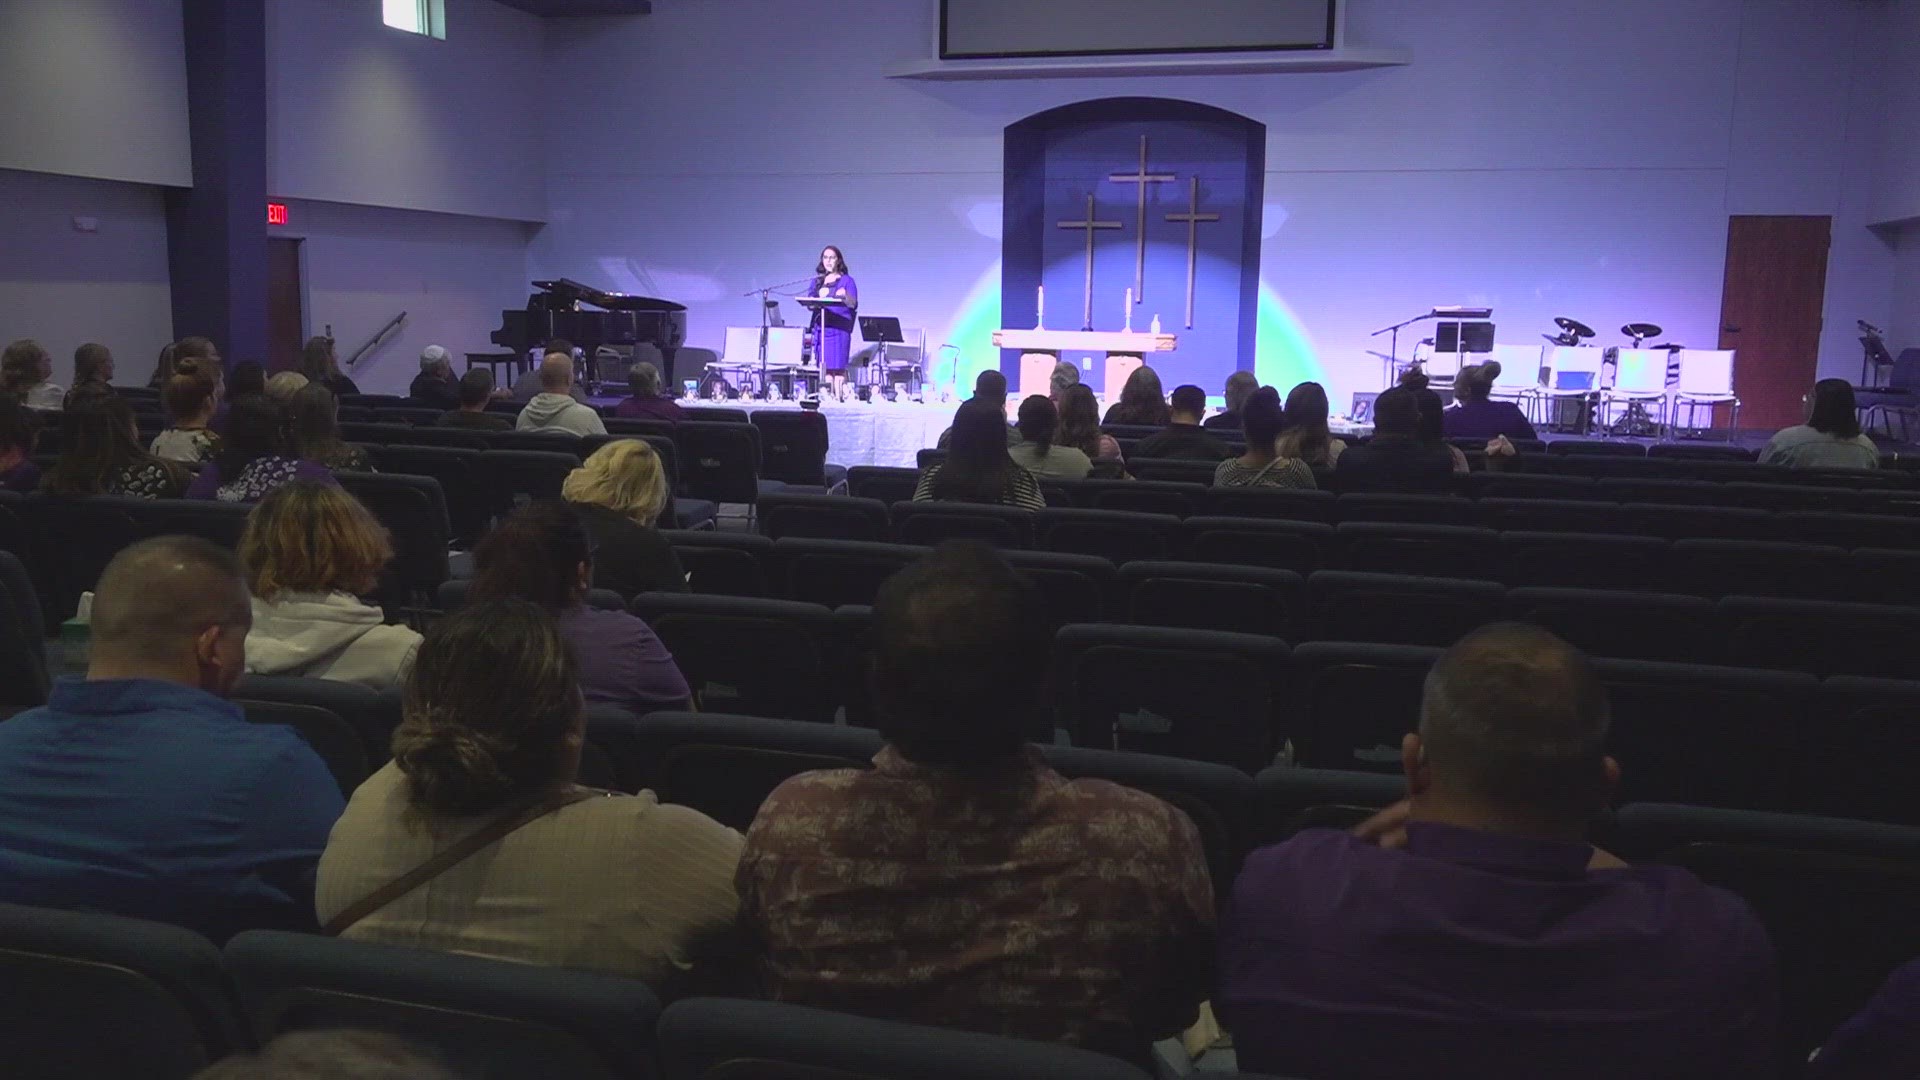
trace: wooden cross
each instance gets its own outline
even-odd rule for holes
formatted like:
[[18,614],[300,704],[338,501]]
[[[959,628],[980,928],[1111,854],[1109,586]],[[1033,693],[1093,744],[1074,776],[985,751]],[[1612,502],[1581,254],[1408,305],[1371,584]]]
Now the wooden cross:
[[1057,227],[1065,229],[1084,229],[1086,234],[1083,332],[1092,330],[1092,309],[1095,231],[1103,229],[1119,229],[1123,227],[1123,222],[1095,220],[1095,197],[1090,191],[1087,196],[1087,209],[1084,219],[1079,221],[1058,221]]
[[1191,177],[1189,208],[1186,213],[1171,213],[1164,215],[1168,222],[1185,222],[1188,226],[1188,234],[1185,329],[1192,329],[1194,317],[1196,276],[1197,270],[1197,224],[1204,222],[1217,222],[1221,220],[1219,213],[1202,213],[1198,212],[1199,176]]
[[1144,299],[1145,221],[1148,183],[1172,182],[1176,177],[1170,173],[1151,173],[1147,172],[1148,152],[1148,138],[1143,135],[1140,139],[1140,156],[1137,172],[1132,174],[1110,173],[1109,181],[1137,184],[1137,229],[1136,278],[1133,291],[1134,302],[1139,305]]

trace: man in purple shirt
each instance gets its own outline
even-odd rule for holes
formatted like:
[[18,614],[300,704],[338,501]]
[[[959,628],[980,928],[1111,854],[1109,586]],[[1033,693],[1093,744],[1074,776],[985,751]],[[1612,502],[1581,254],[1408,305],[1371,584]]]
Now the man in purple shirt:
[[686,418],[680,406],[669,397],[661,393],[662,378],[658,369],[650,362],[637,362],[629,368],[628,383],[633,395],[616,405],[614,415],[619,418],[663,420],[677,422]]
[[1505,623],[1471,633],[1440,658],[1427,678],[1419,729],[1402,744],[1410,798],[1350,834],[1313,829],[1249,857],[1222,919],[1215,1008],[1234,1033],[1241,1069],[1329,1080],[1551,1077],[1555,1080],[1730,1080],[1768,1076],[1774,1068],[1778,992],[1771,945],[1759,921],[1742,901],[1670,866],[1631,866],[1584,841],[1588,820],[1607,803],[1620,771],[1603,747],[1610,717],[1604,689],[1581,654],[1542,629]]

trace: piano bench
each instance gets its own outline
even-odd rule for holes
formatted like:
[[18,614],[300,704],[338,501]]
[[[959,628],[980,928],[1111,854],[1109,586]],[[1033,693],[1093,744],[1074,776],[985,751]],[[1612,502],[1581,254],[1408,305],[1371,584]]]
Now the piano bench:
[[[528,360],[522,355],[511,352],[499,353],[465,353],[466,369],[470,371],[477,365],[486,365],[494,375],[496,387],[510,388],[519,375],[527,373],[530,369]],[[501,381],[498,367],[501,363],[507,365],[509,378],[505,383]]]

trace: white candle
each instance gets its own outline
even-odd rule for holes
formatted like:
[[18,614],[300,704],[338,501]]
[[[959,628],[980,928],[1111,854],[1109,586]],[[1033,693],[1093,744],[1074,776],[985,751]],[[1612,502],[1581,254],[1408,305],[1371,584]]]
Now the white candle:
[[1134,306],[1132,286],[1127,286],[1126,291],[1125,308],[1124,312],[1127,325],[1130,326],[1132,307]]
[[1044,320],[1044,286],[1042,285],[1037,287],[1036,311],[1036,328],[1042,327]]

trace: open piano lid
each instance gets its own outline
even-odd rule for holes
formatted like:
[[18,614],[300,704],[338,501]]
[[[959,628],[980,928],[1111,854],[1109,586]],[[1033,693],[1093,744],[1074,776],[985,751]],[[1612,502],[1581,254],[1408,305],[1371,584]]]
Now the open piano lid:
[[606,292],[570,279],[560,279],[532,282],[535,287],[552,295],[559,304],[569,307],[580,302],[608,310],[629,311],[685,311],[685,305],[673,301],[656,298]]

